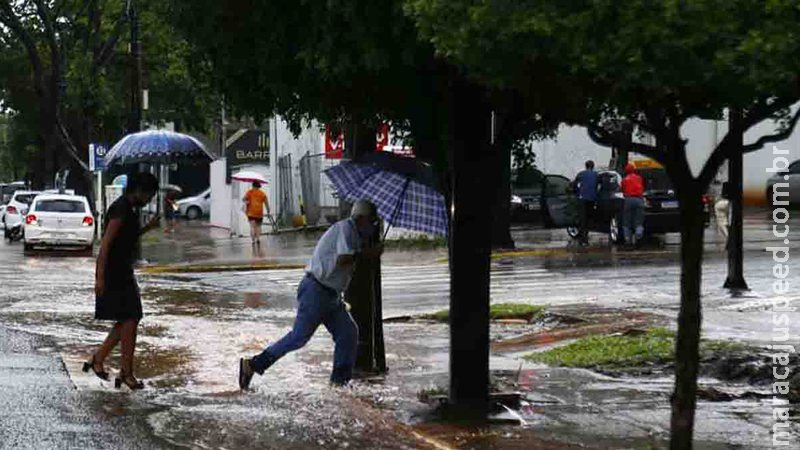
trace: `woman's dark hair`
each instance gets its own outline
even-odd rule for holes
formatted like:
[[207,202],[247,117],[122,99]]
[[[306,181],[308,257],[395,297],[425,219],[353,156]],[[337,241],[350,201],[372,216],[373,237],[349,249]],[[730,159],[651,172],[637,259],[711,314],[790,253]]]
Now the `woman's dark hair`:
[[257,181],[253,181],[252,186],[252,187],[256,189],[260,189],[261,187],[261,183]]
[[139,192],[150,194],[157,192],[159,184],[158,179],[153,174],[145,172],[140,172],[129,176],[128,179],[125,191],[126,193]]

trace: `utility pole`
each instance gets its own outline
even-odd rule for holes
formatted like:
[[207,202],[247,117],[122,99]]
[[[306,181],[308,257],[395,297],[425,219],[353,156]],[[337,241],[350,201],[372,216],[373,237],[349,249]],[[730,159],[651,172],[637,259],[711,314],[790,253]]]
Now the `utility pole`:
[[130,113],[128,127],[128,132],[133,133],[141,131],[142,123],[142,70],[141,47],[139,36],[139,19],[134,0],[128,0],[128,13],[130,24],[130,41],[129,45],[130,51],[131,70],[130,103]]
[[740,109],[730,108],[729,113],[729,133],[732,133],[736,149],[729,158],[728,191],[731,216],[727,245],[728,259],[728,275],[724,284],[725,288],[737,290],[747,290],[748,286],[743,276],[743,207],[742,203],[743,183],[743,155],[742,151],[743,141],[743,134],[741,126],[742,113]]

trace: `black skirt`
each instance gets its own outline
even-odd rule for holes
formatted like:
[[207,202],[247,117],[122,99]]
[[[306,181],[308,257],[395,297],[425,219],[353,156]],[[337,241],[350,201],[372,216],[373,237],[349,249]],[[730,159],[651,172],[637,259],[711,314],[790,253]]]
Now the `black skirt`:
[[96,297],[95,319],[102,320],[111,320],[119,322],[134,319],[139,320],[143,317],[140,290],[136,281],[131,273],[131,276],[122,278],[110,279],[106,281],[106,291],[102,296]]

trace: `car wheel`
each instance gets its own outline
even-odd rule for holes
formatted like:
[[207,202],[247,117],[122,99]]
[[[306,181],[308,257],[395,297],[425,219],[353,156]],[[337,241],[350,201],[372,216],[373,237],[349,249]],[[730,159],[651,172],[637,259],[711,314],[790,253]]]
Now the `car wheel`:
[[612,216],[609,222],[609,238],[611,243],[616,244],[622,244],[624,241],[618,221],[617,216]]
[[193,206],[187,210],[187,211],[186,215],[188,220],[195,220],[201,217],[202,213],[201,209],[199,207]]
[[32,244],[24,243],[24,252],[32,252],[34,248]]
[[567,226],[566,230],[569,236],[574,239],[578,237],[580,233],[579,227],[575,226]]

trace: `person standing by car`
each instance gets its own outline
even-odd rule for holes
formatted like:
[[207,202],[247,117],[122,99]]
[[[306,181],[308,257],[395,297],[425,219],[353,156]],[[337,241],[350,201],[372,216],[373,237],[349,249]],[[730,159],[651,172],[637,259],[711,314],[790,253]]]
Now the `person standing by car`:
[[[240,358],[239,385],[242,390],[248,389],[254,373],[263,374],[271,366],[289,352],[300,349],[311,339],[319,325],[324,325],[332,335],[335,343],[333,370],[330,380],[333,385],[345,385],[351,378],[356,359],[358,339],[358,328],[341,297],[349,284],[357,261],[370,261],[372,257],[379,257],[383,250],[382,244],[378,244],[365,248],[365,244],[375,237],[378,230],[378,218],[375,204],[360,199],[353,205],[350,218],[339,221],[330,227],[320,239],[306,268],[306,273],[299,285],[297,293],[298,309],[292,330],[281,339],[253,358]],[[369,257],[362,260],[361,255]]]
[[250,226],[250,231],[251,239],[253,244],[260,244],[260,238],[264,215],[264,209],[269,215],[269,207],[266,194],[261,189],[261,184],[257,181],[253,181],[252,187],[245,195],[243,199],[245,205],[245,210]]
[[119,342],[122,348],[120,372],[114,383],[118,389],[123,384],[134,390],[145,387],[134,375],[134,355],[138,325],[143,315],[139,288],[135,278],[133,266],[136,259],[138,243],[142,234],[159,227],[160,223],[158,215],[143,228],[140,227],[139,210],[150,202],[158,190],[158,180],[150,173],[138,173],[129,178],[124,194],[109,207],[106,216],[106,222],[96,266],[95,292],[96,296],[95,318],[99,320],[111,320],[115,323],[104,342],[83,367],[84,372],[91,370],[101,379],[108,380],[109,376],[104,367],[104,360]]
[[573,186],[580,202],[579,211],[579,230],[578,239],[584,245],[588,244],[588,234],[590,222],[593,218],[597,200],[598,180],[598,174],[594,171],[595,163],[591,160],[585,161],[585,169],[578,173],[573,183]]
[[628,163],[625,168],[626,175],[621,182],[621,189],[624,196],[623,219],[623,231],[626,244],[632,247],[640,242],[644,233],[644,192],[645,190],[643,177],[636,172],[636,168],[632,163]]

